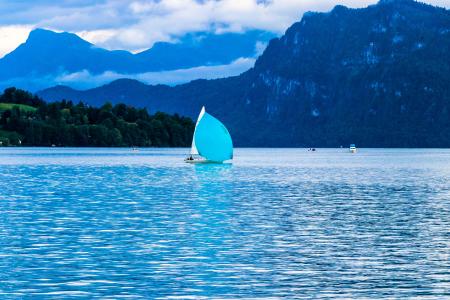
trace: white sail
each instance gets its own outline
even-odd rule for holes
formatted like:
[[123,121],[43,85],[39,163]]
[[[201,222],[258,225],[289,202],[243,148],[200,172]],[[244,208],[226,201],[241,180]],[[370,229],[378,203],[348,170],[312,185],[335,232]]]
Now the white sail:
[[201,119],[205,113],[205,107],[203,106],[199,115],[196,123],[196,127],[194,131],[194,135],[193,136],[191,149],[190,154],[193,155],[199,155],[199,153],[195,144],[195,131]]

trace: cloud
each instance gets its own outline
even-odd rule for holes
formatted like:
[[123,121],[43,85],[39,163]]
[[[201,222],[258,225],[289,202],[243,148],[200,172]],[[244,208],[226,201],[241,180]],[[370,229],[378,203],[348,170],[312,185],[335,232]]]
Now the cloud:
[[173,85],[185,83],[197,79],[215,79],[239,75],[254,66],[255,59],[251,58],[239,58],[230,64],[214,66],[202,66],[193,68],[168,71],[154,72],[150,72],[135,74],[122,74],[109,71],[99,75],[94,75],[86,70],[79,72],[67,74],[61,74],[54,79],[55,84],[69,85],[76,88],[86,89],[108,83],[114,80],[124,78],[135,79],[148,84],[162,84]]
[[[275,0],[263,2],[255,0],[207,0],[203,1],[191,0],[169,0],[153,1],[137,0],[122,9],[133,17],[133,22],[122,28],[115,28],[116,34],[106,43],[108,47],[124,49],[150,47],[155,41],[169,41],[186,33],[195,31],[240,32],[251,29],[259,29],[266,30],[281,34],[293,23],[299,20],[304,12],[308,10],[327,11],[333,7],[334,3],[328,0]],[[343,1],[355,7],[366,6],[375,2],[374,0],[361,0],[357,1]]]
[[[346,5],[350,7],[364,7],[377,2],[377,0],[220,0],[136,0],[132,1],[114,0],[66,0],[62,1],[46,0],[25,1],[21,0],[0,1],[0,57],[15,48],[23,41],[27,31],[35,27],[42,27],[59,31],[75,32],[92,43],[110,49],[123,49],[135,52],[150,47],[157,41],[172,41],[189,32],[198,31],[213,31],[218,32],[235,31],[242,31],[250,29],[259,29],[266,30],[281,34],[293,23],[299,20],[305,11],[327,11],[337,4]],[[427,3],[446,7],[450,7],[450,0],[428,0]]]
[[14,50],[15,48],[26,40],[30,30],[31,30],[32,26],[26,25],[12,25],[10,26],[4,26],[0,27],[0,57]]

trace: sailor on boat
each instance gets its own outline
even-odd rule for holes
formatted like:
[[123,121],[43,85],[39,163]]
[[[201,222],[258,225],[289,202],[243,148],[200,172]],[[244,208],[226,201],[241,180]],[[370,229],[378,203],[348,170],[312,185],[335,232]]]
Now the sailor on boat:
[[190,156],[185,159],[185,162],[190,163],[207,163],[205,162],[220,163],[233,159],[233,145],[231,137],[226,127],[216,118],[206,112],[205,107],[203,107],[199,115],[194,132],[190,154]]

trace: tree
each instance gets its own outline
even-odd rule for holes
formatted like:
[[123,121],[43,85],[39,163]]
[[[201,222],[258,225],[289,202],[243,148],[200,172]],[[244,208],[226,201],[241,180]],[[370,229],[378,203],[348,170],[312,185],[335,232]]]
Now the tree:
[[0,95],[0,99],[14,103],[19,102],[26,105],[34,105],[38,110],[22,110],[20,106],[13,106],[1,113],[0,122],[0,136],[2,145],[14,145],[21,144],[31,146],[49,146],[53,144],[61,146],[187,146],[190,142],[194,128],[194,124],[190,118],[182,118],[177,115],[173,116],[163,113],[157,113],[152,116],[144,109],[138,109],[122,104],[112,105],[107,103],[99,108],[88,106],[81,102],[75,105],[70,101],[64,100],[60,102],[47,103],[25,91],[10,88],[6,90],[4,94]]

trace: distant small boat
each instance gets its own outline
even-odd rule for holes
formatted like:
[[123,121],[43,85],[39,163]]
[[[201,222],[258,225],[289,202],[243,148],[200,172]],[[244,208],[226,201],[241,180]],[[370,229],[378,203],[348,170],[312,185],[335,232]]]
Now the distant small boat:
[[349,149],[351,153],[356,153],[357,152],[356,145],[355,144],[351,144]]
[[221,163],[233,158],[233,145],[231,137],[226,127],[216,118],[206,112],[205,107],[203,107],[199,115],[194,132],[190,154],[184,161],[188,163]]

